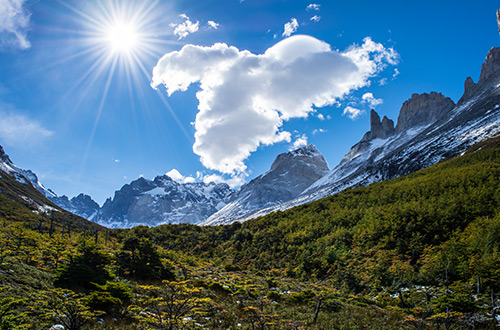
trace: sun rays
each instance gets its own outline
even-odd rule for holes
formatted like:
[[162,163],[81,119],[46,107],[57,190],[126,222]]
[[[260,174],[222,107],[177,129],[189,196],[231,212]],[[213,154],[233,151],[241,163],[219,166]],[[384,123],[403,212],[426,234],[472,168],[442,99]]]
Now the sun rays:
[[[58,1],[69,10],[72,17],[76,22],[76,28],[64,31],[73,48],[67,51],[68,56],[54,59],[53,63],[70,62],[81,67],[81,75],[68,88],[68,92],[65,97],[71,97],[76,90],[80,90],[78,99],[74,100],[75,111],[86,103],[87,98],[97,98],[95,106],[84,111],[95,111],[94,121],[81,165],[81,173],[85,166],[91,150],[103,113],[110,111],[121,111],[115,106],[111,105],[108,100],[111,93],[117,93],[113,89],[122,88],[123,98],[129,98],[131,111],[137,111],[133,101],[146,102],[142,97],[135,97],[139,95],[144,95],[150,87],[152,65],[168,50],[180,44],[172,38],[172,32],[169,28],[169,20],[178,15],[173,14],[169,15],[170,11],[167,5],[157,0],[132,1],[102,0],[70,3],[62,1]],[[147,112],[151,107],[145,104],[139,108]]]

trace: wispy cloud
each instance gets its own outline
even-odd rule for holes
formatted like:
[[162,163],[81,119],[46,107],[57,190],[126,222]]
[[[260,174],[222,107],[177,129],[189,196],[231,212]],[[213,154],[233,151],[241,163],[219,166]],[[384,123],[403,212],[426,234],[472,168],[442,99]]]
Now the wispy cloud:
[[184,22],[178,24],[172,23],[169,25],[174,28],[174,34],[178,37],[178,41],[186,37],[190,34],[197,32],[199,28],[199,21],[197,21],[194,24],[186,14],[182,14],[178,16],[182,18],[183,18]]
[[320,4],[314,4],[313,3],[309,4],[306,8],[306,10],[310,10],[319,11],[321,6]]
[[297,137],[293,143],[290,149],[290,150],[294,150],[301,147],[306,146],[308,143],[308,137],[304,134],[302,135]]
[[400,73],[400,71],[396,68],[395,67],[394,72],[392,76],[392,79],[395,79]]
[[30,21],[30,13],[26,8],[26,0],[0,0],[0,49],[4,47],[15,47],[21,49],[28,49],[31,45],[27,38],[27,34]]
[[207,23],[208,26],[214,29],[219,29],[217,28],[221,25],[220,24],[213,21],[209,20]]
[[[388,65],[396,61],[397,52],[365,37],[362,45],[353,45],[343,52],[334,50],[326,43],[310,36],[296,35],[283,40],[259,55],[221,43],[209,47],[192,45],[185,45],[181,50],[164,54],[153,70],[152,87],[164,85],[169,96],[176,91],[186,91],[191,84],[199,83],[201,90],[196,93],[199,103],[195,123],[195,142],[192,150],[199,156],[202,163],[207,168],[231,175],[238,175],[246,171],[245,161],[258,147],[292,140],[292,134],[283,129],[283,123],[293,118],[304,118],[317,114],[314,109],[333,104],[353,91],[370,84],[371,79]],[[357,113],[347,110],[350,117],[355,118]]]
[[348,106],[344,109],[343,114],[344,116],[348,116],[351,120],[355,120],[365,113],[365,111],[349,106]]
[[298,22],[296,18],[292,18],[290,22],[287,22],[284,26],[284,31],[282,35],[282,36],[287,37],[291,36],[292,34],[296,32],[299,26]]
[[374,108],[379,105],[383,103],[383,101],[382,99],[378,99],[373,96],[373,93],[368,92],[368,93],[363,94],[362,98],[362,102],[366,104],[371,108]]
[[315,22],[319,22],[321,20],[321,16],[317,15],[315,15],[311,17],[310,20]]
[[16,114],[12,112],[0,109],[0,144],[24,148],[28,148],[40,144],[47,138],[53,135],[53,132],[46,128],[37,121],[30,118],[24,115]]
[[327,132],[327,130],[320,128],[318,129],[314,129],[312,133],[314,135],[321,133],[323,133]]

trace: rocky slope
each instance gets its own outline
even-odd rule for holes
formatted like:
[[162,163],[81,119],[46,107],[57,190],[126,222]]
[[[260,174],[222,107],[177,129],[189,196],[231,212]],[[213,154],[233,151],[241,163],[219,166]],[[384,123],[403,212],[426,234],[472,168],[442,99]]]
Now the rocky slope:
[[443,160],[460,155],[470,146],[500,133],[500,48],[492,48],[483,63],[479,81],[475,84],[469,76],[464,82],[464,94],[457,104],[440,93],[415,94],[401,106],[396,128],[391,120],[385,117],[380,121],[379,115],[373,110],[370,115],[371,120],[370,131],[366,133],[359,143],[354,145],[334,169],[305,189],[300,196],[285,203],[253,210],[242,215],[231,218],[219,211],[203,224],[226,224],[235,221],[241,221],[279,210],[283,210],[337,193],[347,188],[367,185],[373,182],[394,178],[428,167]]
[[242,186],[239,190],[232,194],[229,204],[206,220],[203,224],[210,225],[213,221],[218,222],[222,219],[226,222],[231,222],[237,219],[251,217],[252,213],[260,209],[286,202],[297,197],[307,188],[313,183],[330,171],[323,156],[314,145],[311,144],[292,151],[278,155],[271,166],[270,170]]
[[58,196],[54,192],[49,189],[45,188],[38,178],[35,173],[30,170],[26,170],[21,168],[17,166],[11,161],[9,156],[5,152],[2,146],[0,146],[0,170],[1,170],[15,177],[18,182],[25,184],[30,184],[40,192],[46,197],[50,199]]

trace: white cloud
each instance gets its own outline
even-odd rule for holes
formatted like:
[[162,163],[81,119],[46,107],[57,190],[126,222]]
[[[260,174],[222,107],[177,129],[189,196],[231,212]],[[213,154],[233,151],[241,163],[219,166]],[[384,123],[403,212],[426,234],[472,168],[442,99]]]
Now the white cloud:
[[320,114],[317,115],[317,118],[321,120],[325,120],[325,119],[324,115],[320,113]]
[[178,37],[178,41],[184,38],[190,34],[193,33],[197,32],[199,28],[199,21],[197,21],[194,24],[186,14],[181,14],[180,17],[184,19],[184,22],[178,24],[172,23],[169,25],[174,28],[174,34]]
[[232,176],[231,178],[227,179],[220,175],[216,174],[204,175],[200,172],[197,173],[197,178],[207,184],[212,183],[210,182],[219,183],[224,183],[228,184],[231,188],[234,188],[240,186],[245,183],[245,176],[247,176],[243,174]]
[[348,106],[344,109],[343,114],[343,115],[347,115],[351,120],[355,120],[360,116],[365,113],[365,112],[366,111],[355,108]]
[[310,20],[315,22],[319,22],[321,20],[321,16],[317,15],[315,15],[311,17]]
[[195,178],[189,176],[187,177],[183,176],[177,169],[173,169],[166,173],[167,177],[168,176],[173,180],[180,183],[193,183],[196,181]]
[[394,72],[392,78],[393,79],[395,79],[400,73],[398,69],[396,68],[395,67]]
[[388,64],[394,62],[397,55],[393,49],[387,49],[366,37],[362,45],[354,45],[342,53],[331,49],[329,44],[309,36],[297,35],[283,40],[259,55],[221,43],[208,47],[185,45],[181,50],[165,54],[153,69],[152,88],[164,85],[169,95],[177,91],[186,91],[191,84],[199,82],[200,90],[196,93],[199,103],[195,123],[195,141],[193,149],[205,167],[227,174],[237,174],[246,172],[244,160],[260,146],[291,140],[291,133],[282,129],[283,122],[293,118],[305,118],[317,108],[333,104],[339,99],[354,90],[370,84],[370,79]]
[[11,46],[22,49],[28,49],[31,45],[27,38],[27,32],[29,25],[30,14],[25,7],[25,0],[0,0],[0,47]]
[[290,37],[291,35],[297,31],[299,25],[297,20],[296,18],[292,18],[290,22],[287,22],[284,26],[284,31],[282,35],[282,36],[286,37]]
[[387,83],[387,78],[383,78],[379,80],[379,85],[381,86],[385,86]]
[[313,10],[318,11],[320,10],[320,6],[322,5],[318,4],[314,4],[313,3],[309,4],[306,8],[306,10]]
[[214,29],[219,29],[217,28],[221,25],[220,24],[213,21],[209,20],[207,24],[208,24],[208,26]]
[[374,108],[379,105],[383,103],[383,100],[374,98],[373,93],[368,92],[370,93],[365,93],[362,97],[362,102],[369,105],[369,107]]
[[53,135],[53,132],[44,127],[37,121],[26,116],[0,110],[0,144],[3,144],[11,146],[24,147],[29,147],[40,143],[47,138]]
[[327,130],[320,128],[318,129],[314,129],[312,133],[314,135],[318,134],[319,133],[323,133],[327,132]]
[[119,163],[120,161],[120,159],[114,159],[115,164],[116,163]]
[[294,150],[301,147],[306,146],[308,143],[308,139],[306,135],[304,134],[301,136],[297,137],[295,141],[294,141],[290,150]]

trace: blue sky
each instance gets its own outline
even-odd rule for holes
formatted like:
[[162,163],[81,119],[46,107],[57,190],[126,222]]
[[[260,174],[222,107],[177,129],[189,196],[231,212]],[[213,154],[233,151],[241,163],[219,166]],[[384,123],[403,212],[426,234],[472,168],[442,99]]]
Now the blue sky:
[[395,121],[402,103],[414,93],[437,91],[457,101],[463,92],[463,82],[468,75],[477,81],[482,63],[489,49],[500,44],[495,14],[497,1],[383,1],[326,1],[244,0],[102,1],[0,0],[0,143],[18,166],[34,170],[45,185],[60,195],[73,196],[83,191],[101,204],[124,184],[142,176],[149,178],[175,170],[182,174],[179,180],[226,180],[234,184],[245,182],[268,170],[275,156],[307,141],[317,145],[332,169],[369,128],[369,111],[371,107]]

